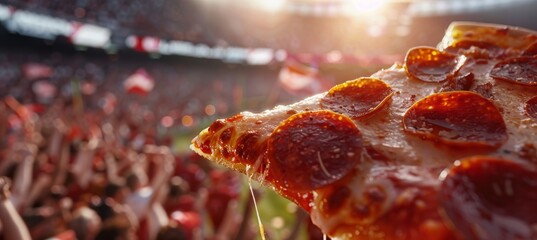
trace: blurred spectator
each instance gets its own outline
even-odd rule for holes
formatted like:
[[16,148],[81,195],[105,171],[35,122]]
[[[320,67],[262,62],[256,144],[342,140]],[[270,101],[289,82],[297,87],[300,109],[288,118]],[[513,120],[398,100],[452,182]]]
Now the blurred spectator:
[[3,239],[15,239],[28,240],[32,239],[28,230],[27,226],[26,226],[9,199],[10,195],[10,180],[5,177],[0,177],[0,221],[1,225],[0,228],[3,233]]

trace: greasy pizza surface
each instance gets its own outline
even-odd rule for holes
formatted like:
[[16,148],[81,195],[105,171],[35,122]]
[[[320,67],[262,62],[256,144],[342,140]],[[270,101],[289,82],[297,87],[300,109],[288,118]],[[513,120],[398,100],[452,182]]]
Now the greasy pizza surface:
[[314,222],[329,236],[345,239],[537,239],[537,97],[537,32],[511,27],[466,23],[453,23],[438,47],[416,47],[408,51],[404,62],[366,77],[351,80],[336,86],[328,91],[287,106],[281,106],[259,113],[243,112],[230,118],[217,120],[192,141],[192,149],[205,157],[253,177],[295,202],[309,212]]

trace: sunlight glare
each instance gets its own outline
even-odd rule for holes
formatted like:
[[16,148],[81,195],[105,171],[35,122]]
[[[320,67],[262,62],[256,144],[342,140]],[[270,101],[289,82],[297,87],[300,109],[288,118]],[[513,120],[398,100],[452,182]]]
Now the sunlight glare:
[[349,3],[352,9],[357,13],[371,13],[380,11],[386,4],[386,0],[350,0]]
[[286,2],[286,0],[258,0],[254,3],[261,9],[270,12],[278,12],[282,10],[285,6]]

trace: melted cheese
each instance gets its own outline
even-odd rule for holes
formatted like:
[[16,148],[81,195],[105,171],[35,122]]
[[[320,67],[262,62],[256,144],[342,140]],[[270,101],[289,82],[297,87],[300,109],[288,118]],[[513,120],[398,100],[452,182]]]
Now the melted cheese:
[[257,205],[257,202],[254,193],[251,183],[251,182],[250,178],[248,181],[249,187],[251,194],[252,199],[254,204],[254,206],[256,213],[260,234],[262,240],[265,240],[265,233],[264,228],[262,223]]

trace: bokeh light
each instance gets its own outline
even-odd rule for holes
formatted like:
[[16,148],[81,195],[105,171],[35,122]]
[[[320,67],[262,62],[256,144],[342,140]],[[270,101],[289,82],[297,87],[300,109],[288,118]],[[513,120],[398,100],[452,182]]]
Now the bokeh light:
[[208,105],[206,105],[204,111],[205,109],[205,113],[209,116],[211,116],[215,114],[216,112],[216,107],[214,105],[210,104]]
[[192,127],[194,123],[194,121],[193,117],[189,115],[186,115],[182,117],[181,121],[183,126],[188,127]]
[[174,123],[174,119],[170,116],[164,116],[161,120],[161,125],[167,128],[171,127]]
[[278,216],[276,217],[275,217],[271,219],[271,223],[272,227],[274,227],[276,229],[280,229],[284,227],[285,223],[285,222],[283,218],[279,216]]

